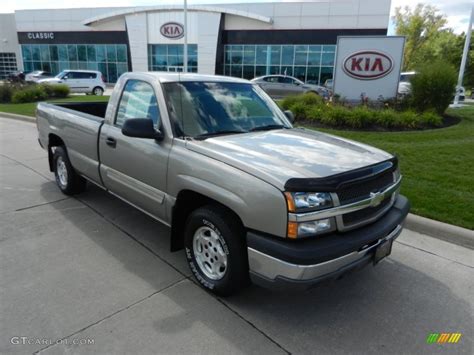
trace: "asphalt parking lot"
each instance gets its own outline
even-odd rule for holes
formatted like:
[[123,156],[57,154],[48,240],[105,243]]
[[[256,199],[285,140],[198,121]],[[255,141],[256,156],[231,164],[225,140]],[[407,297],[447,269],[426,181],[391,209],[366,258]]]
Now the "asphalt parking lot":
[[[205,292],[193,282],[182,253],[169,253],[168,229],[98,188],[90,186],[87,192],[74,198],[66,197],[59,192],[47,167],[46,153],[38,146],[35,125],[0,117],[0,353],[41,354],[83,353],[104,354],[173,354],[188,353],[229,354],[237,353],[286,354],[366,354],[473,353],[474,254],[471,250],[406,230],[394,245],[393,254],[375,268],[369,267],[335,282],[323,284],[308,292],[274,292],[254,286],[231,298],[219,299]],[[427,334],[455,332],[463,334],[458,344],[426,344]]]

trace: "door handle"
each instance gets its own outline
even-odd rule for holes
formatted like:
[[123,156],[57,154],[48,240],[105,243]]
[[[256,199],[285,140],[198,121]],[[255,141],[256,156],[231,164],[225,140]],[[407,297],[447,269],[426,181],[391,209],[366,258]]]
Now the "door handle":
[[116,144],[117,143],[115,139],[111,137],[106,137],[106,141],[105,139],[106,144],[114,148],[115,148]]

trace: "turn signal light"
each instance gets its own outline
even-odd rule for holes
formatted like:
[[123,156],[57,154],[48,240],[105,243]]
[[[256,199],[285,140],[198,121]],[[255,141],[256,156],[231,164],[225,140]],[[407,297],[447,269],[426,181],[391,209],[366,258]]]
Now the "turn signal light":
[[298,223],[294,222],[288,222],[287,233],[288,238],[295,239],[298,237]]

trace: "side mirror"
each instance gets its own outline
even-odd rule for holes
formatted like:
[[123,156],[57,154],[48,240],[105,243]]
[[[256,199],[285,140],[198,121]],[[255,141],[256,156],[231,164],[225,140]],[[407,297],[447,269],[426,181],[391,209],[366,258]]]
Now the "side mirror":
[[161,131],[155,129],[153,123],[152,119],[145,118],[147,119],[129,119],[124,122],[122,129],[122,133],[126,136],[138,138],[146,138],[151,139],[162,140],[164,136]]
[[288,110],[284,111],[284,113],[285,115],[291,123],[294,123],[295,119],[294,115],[291,110]]

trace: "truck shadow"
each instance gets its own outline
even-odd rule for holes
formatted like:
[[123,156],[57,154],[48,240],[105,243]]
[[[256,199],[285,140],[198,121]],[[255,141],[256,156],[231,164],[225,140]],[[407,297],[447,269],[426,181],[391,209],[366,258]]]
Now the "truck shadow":
[[[463,285],[440,281],[424,262],[417,262],[416,258],[435,258],[427,253],[395,243],[393,255],[376,268],[368,267],[350,274],[338,281],[326,282],[306,292],[270,291],[253,285],[238,295],[218,300],[291,353],[396,353],[433,352],[442,350],[426,343],[426,337],[433,332],[463,332],[463,342],[456,347],[456,352],[472,351],[472,330],[473,318],[471,306],[460,290],[472,293],[472,272]],[[89,186],[88,191],[76,198],[171,265],[185,276],[191,275],[183,252],[169,253],[169,229],[132,207],[94,186]],[[193,298],[180,296],[178,292],[168,292],[167,297],[184,310],[176,315],[158,318],[153,324],[156,332],[172,334],[184,332],[198,321],[245,353],[249,350],[245,340],[230,332],[226,321],[218,321],[195,309],[200,302],[200,297]],[[156,283],[149,272],[140,273],[125,255],[115,252],[114,257],[118,258],[129,270],[155,287]],[[111,242],[97,234],[89,233],[81,226],[80,219],[71,221],[99,246],[108,250]],[[444,261],[442,266],[456,273],[458,265]],[[412,256],[407,263],[407,257],[401,257],[406,251]],[[207,297],[206,291],[198,291],[198,296]],[[439,279],[446,280],[445,274]]]

